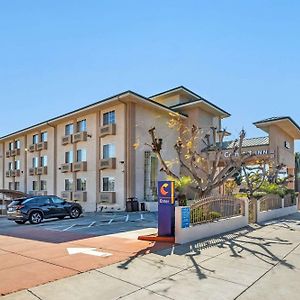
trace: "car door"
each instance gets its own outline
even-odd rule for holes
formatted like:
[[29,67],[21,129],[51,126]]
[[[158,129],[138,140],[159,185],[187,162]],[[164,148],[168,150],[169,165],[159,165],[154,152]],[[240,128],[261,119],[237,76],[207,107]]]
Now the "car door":
[[53,204],[54,208],[54,216],[62,216],[67,214],[64,206],[65,202],[64,200],[58,197],[54,196],[50,197],[50,198]]
[[38,208],[42,210],[44,215],[44,218],[48,218],[52,217],[52,216],[55,212],[54,210],[55,208],[52,201],[49,197],[42,197],[44,198],[39,198],[35,199],[35,204],[36,204]]

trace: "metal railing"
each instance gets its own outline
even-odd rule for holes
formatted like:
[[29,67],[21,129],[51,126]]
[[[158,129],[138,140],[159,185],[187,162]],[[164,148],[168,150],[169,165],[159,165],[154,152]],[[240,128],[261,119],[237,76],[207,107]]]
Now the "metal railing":
[[296,196],[291,194],[288,194],[284,196],[284,207],[287,207],[296,205]]
[[215,221],[215,220],[228,218],[236,216],[245,215],[245,201],[242,199],[235,198],[231,196],[212,196],[210,197],[204,198],[197,201],[196,203],[192,204],[190,208],[191,214],[190,218],[193,225]]
[[260,207],[260,212],[271,210],[278,209],[282,208],[282,199],[279,195],[273,194],[268,194],[259,199]]

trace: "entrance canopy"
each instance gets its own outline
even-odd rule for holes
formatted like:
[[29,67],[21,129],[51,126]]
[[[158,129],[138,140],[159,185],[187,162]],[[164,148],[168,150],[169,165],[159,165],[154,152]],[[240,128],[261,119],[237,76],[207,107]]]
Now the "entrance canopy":
[[4,197],[9,199],[13,199],[25,197],[28,195],[24,193],[19,191],[3,189],[0,189],[0,193],[3,197],[2,198]]

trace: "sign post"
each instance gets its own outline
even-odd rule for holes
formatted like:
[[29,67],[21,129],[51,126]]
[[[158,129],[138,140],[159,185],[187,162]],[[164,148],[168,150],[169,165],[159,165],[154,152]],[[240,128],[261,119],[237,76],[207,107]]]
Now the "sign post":
[[159,181],[158,184],[158,236],[174,236],[175,224],[175,183],[172,181]]

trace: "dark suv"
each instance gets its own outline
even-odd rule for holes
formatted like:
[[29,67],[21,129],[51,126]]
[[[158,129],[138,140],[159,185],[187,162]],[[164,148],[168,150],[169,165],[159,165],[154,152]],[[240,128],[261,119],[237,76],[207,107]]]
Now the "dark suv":
[[81,215],[82,211],[82,207],[78,203],[68,202],[56,196],[31,196],[24,198],[16,199],[8,205],[7,215],[9,220],[14,220],[18,224],[24,224],[27,220],[32,224],[38,224],[44,219],[53,218],[57,218],[62,219],[67,216],[69,216],[72,218],[77,218]]

